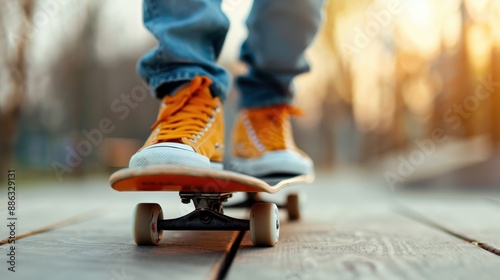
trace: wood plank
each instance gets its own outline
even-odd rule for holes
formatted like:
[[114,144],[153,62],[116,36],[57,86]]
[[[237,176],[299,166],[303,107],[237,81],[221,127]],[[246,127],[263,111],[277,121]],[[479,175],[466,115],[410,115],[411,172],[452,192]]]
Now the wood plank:
[[20,240],[16,245],[18,262],[17,271],[14,278],[5,278],[12,275],[5,268],[0,269],[0,279],[43,279],[49,277],[53,279],[123,279],[116,275],[128,275],[129,279],[181,278],[192,279],[205,279],[212,274],[213,268],[223,259],[233,235],[233,232],[166,232],[162,241],[162,246],[144,247],[138,247],[133,243],[131,235],[130,217],[121,213],[110,213],[103,217]]
[[[195,279],[204,279],[216,276],[235,237],[235,232],[199,232],[173,231],[165,232],[161,247],[137,247],[132,240],[131,227],[131,216],[133,207],[139,202],[156,202],[161,204],[166,218],[177,217],[192,210],[192,205],[182,205],[176,193],[120,193],[112,190],[106,181],[101,179],[80,182],[77,189],[67,186],[57,186],[53,188],[46,185],[42,188],[34,189],[19,196],[20,205],[19,220],[30,225],[21,227],[23,231],[41,226],[89,209],[103,209],[97,217],[66,226],[47,232],[35,234],[16,242],[17,272],[13,274],[7,271],[6,266],[0,267],[0,279],[40,279],[44,278],[57,279],[149,279],[164,277]],[[241,216],[242,212],[237,212],[234,216]],[[4,249],[8,245],[3,245],[0,249]]]
[[329,223],[324,221],[315,221],[311,218],[309,222],[282,224],[282,232],[279,244],[274,248],[253,248],[247,235],[229,271],[229,279],[250,279],[269,278],[292,279],[362,279],[367,278],[390,279],[492,279],[497,276],[500,265],[500,258],[477,247],[439,231],[396,215],[384,209],[375,209],[371,206],[369,211],[353,211],[346,206],[346,210]]
[[[113,193],[106,188],[105,177],[100,178],[80,181],[72,180],[67,180],[62,183],[48,181],[19,187],[16,192],[16,216],[18,220],[17,234],[32,231],[48,225],[60,222],[69,218],[103,208],[104,202],[116,199],[112,196],[109,196]],[[0,209],[0,213],[7,215],[7,204],[1,204]],[[5,232],[0,229],[0,240],[4,238]]]
[[263,278],[286,279],[493,279],[498,276],[498,267],[500,267],[500,258],[480,248],[432,227],[405,217],[394,212],[390,200],[361,186],[375,188],[376,181],[370,178],[361,179],[362,174],[351,174],[340,180],[333,177],[324,177],[307,190],[309,202],[303,214],[304,219],[296,223],[282,222],[280,240],[275,248],[253,248],[247,234],[243,241],[230,269],[227,279],[258,279]]
[[[35,186],[24,186],[21,188],[17,187],[16,194],[15,217],[15,234],[17,239],[25,238],[34,234],[51,230],[59,227],[77,222],[83,218],[91,218],[85,217],[84,213],[90,214],[88,209],[81,207],[75,208],[75,203],[68,203],[74,200],[72,196],[65,196],[61,203],[56,199],[57,195],[64,192],[65,188],[56,188],[51,184],[40,183]],[[3,227],[0,230],[0,246],[7,244],[9,235],[7,228]],[[6,220],[8,216],[7,203],[0,206],[0,211]],[[41,193],[41,188],[45,191]]]
[[[425,220],[430,224],[434,224],[463,237],[477,243],[484,243],[500,251],[500,207],[495,206],[491,201],[481,197],[474,197],[470,195],[455,197],[431,197],[424,195],[425,198],[412,196],[406,196],[399,199],[402,203],[415,213],[414,218]],[[412,212],[408,212],[408,216],[412,216]]]

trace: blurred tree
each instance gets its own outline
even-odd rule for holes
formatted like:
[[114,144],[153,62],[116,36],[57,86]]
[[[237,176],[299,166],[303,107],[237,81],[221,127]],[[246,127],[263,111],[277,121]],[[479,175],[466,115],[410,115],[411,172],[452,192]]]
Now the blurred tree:
[[[13,2],[20,6],[21,14],[17,17],[21,19],[19,29],[15,33],[12,52],[9,51],[9,44],[4,44],[0,47],[2,54],[5,58],[7,66],[7,70],[11,81],[11,88],[6,92],[6,96],[3,98],[4,104],[0,108],[0,126],[3,130],[0,134],[0,170],[5,170],[9,162],[15,141],[15,137],[18,126],[20,114],[26,96],[27,84],[26,53],[29,46],[29,27],[31,26],[33,13],[36,0],[20,0]],[[0,27],[4,36],[8,35],[7,19],[0,22]],[[7,12],[7,1],[0,1],[0,11]],[[9,15],[11,20],[14,15]]]

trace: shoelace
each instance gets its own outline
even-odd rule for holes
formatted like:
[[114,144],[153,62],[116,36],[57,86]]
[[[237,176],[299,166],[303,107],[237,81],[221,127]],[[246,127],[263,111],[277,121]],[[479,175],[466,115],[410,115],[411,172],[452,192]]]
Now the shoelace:
[[[299,116],[303,114],[301,110],[290,105],[280,105],[280,106],[258,109],[253,109],[248,117],[252,119],[252,121],[254,128],[261,143],[265,146],[267,150],[277,150],[289,147],[290,143],[287,141],[294,141],[289,134],[291,130],[290,128],[289,117],[291,115]],[[265,123],[265,127],[261,125]]]
[[193,141],[202,134],[207,131],[212,122],[218,106],[217,102],[212,98],[207,90],[211,83],[209,79],[202,77],[197,77],[192,80],[190,84],[173,96],[166,96],[163,101],[164,103],[157,120],[151,127],[152,131],[159,126],[160,128],[156,140],[157,142],[178,141],[184,137],[191,139]]

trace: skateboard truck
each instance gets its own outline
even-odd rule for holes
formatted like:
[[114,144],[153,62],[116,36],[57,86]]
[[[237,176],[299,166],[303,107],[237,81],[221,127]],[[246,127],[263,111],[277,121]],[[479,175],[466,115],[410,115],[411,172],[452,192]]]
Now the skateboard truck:
[[179,192],[182,203],[194,202],[195,210],[181,217],[173,219],[163,219],[163,213],[160,205],[153,203],[141,203],[137,205],[134,211],[134,239],[137,245],[159,245],[164,230],[217,230],[240,231],[250,231],[250,237],[253,244],[257,246],[274,246],[279,238],[279,215],[277,206],[273,203],[258,203],[252,206],[249,220],[230,217],[223,214],[223,202],[227,201],[232,195],[231,193],[219,193]]
[[181,192],[179,193],[182,203],[188,204],[192,200],[195,207],[195,210],[188,214],[179,218],[162,220],[158,220],[158,229],[163,230],[246,230],[250,230],[249,220],[239,219],[227,216],[223,214],[223,206],[222,202],[226,202],[232,195],[231,193],[203,193]]

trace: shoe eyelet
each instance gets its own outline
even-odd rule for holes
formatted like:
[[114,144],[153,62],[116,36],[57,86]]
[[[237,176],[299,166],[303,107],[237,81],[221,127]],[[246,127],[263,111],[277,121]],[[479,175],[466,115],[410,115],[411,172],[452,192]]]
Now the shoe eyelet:
[[213,125],[211,123],[207,123],[206,127],[209,128]]
[[191,142],[196,143],[197,141],[197,139],[189,139]]

